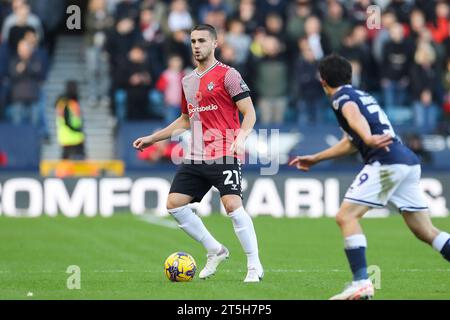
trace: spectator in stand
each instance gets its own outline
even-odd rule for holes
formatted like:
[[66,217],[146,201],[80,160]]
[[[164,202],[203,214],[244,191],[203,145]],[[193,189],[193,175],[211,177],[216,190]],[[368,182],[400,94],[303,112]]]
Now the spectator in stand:
[[134,20],[126,17],[117,21],[113,30],[108,33],[107,36],[105,47],[108,54],[109,62],[109,69],[111,81],[110,88],[110,100],[112,102],[110,105],[114,114],[116,111],[117,91],[119,84],[120,78],[118,74],[119,67],[122,65],[128,54],[128,53],[134,44],[140,41],[140,35],[135,26]]
[[141,5],[141,10],[144,8],[148,8],[152,10],[153,19],[152,20],[156,21],[165,35],[169,33],[168,24],[168,4],[165,2],[158,0],[142,0]]
[[43,46],[39,46],[39,41],[37,33],[33,30],[28,30],[25,34],[23,39],[29,44],[31,49],[33,52],[33,58],[37,59],[41,63],[42,67],[42,71],[39,79],[41,83],[39,94],[39,115],[38,126],[40,135],[43,143],[49,143],[50,139],[49,129],[46,114],[46,106],[47,100],[46,93],[42,86],[47,77],[48,72],[49,68],[49,55],[47,49]]
[[311,3],[310,0],[295,0],[295,7],[292,11],[288,16],[287,21],[287,27],[286,27],[289,44],[292,48],[297,46],[297,40],[301,37],[305,35],[305,31],[304,27],[306,19],[313,14]]
[[229,30],[227,34],[226,32],[225,39],[225,43],[232,47],[235,53],[235,58],[236,64],[240,66],[244,66],[248,59],[248,54],[250,45],[252,40],[250,36],[243,31],[245,31],[245,27],[241,20],[234,19],[229,22]]
[[450,56],[450,23],[449,23],[448,28],[448,32],[449,36],[447,36],[446,40],[445,38],[442,44],[443,51],[444,57],[443,62],[444,60],[444,64],[446,64],[447,60]]
[[149,106],[149,92],[151,87],[152,79],[149,71],[150,67],[144,49],[138,45],[134,45],[128,53],[128,58],[121,66],[118,73],[119,84],[120,88],[124,89],[126,93],[126,110],[117,110],[121,118],[125,118],[129,120],[140,120],[149,118],[149,110],[151,110]]
[[165,44],[165,51],[166,55],[175,54],[182,56],[184,66],[191,66],[192,64],[191,51],[190,37],[188,33],[184,30],[178,30],[171,34],[171,38],[168,39]]
[[274,13],[282,17],[282,19],[285,19],[289,0],[259,0],[257,1],[258,7],[258,11],[260,14],[261,22],[262,22],[266,19],[267,15]]
[[328,1],[327,6],[326,16],[323,22],[323,31],[324,33],[330,41],[330,50],[334,52],[339,52],[342,44],[341,41],[344,37],[349,31],[351,27],[349,22],[344,16],[344,9],[341,3],[335,0],[331,0],[333,1]]
[[16,52],[18,43],[23,37],[27,31],[33,30],[37,32],[39,36],[38,39],[43,39],[43,35],[42,26],[40,22],[39,18],[30,12],[30,6],[25,3],[21,5],[18,5],[13,14],[8,17],[4,24],[2,32],[2,41],[8,43],[10,50]]
[[315,60],[319,60],[325,56],[330,53],[330,47],[329,42],[326,36],[322,31],[322,27],[321,22],[317,16],[309,16],[305,22],[305,35],[310,47],[314,54]]
[[445,70],[443,74],[443,85],[445,92],[444,91],[443,107],[444,121],[442,130],[444,134],[450,135],[450,57],[447,57],[446,62]]
[[189,11],[187,2],[184,0],[172,0],[168,17],[168,21],[169,31],[174,32],[180,30],[190,30],[193,25],[193,20]]
[[225,64],[238,70],[241,74],[242,75],[243,74],[241,70],[246,67],[245,66],[237,64],[236,56],[236,52],[233,47],[226,43],[222,44],[220,50],[219,60]]
[[324,93],[318,77],[317,62],[307,40],[305,38],[301,38],[298,42],[300,54],[295,66],[295,76],[298,117],[298,124],[300,125],[321,123],[324,112]]
[[42,23],[43,27],[45,43],[46,48],[50,56],[52,56],[54,51],[56,37],[58,33],[63,22],[65,22],[67,4],[63,1],[59,0],[28,0],[32,11],[35,15],[36,14]]
[[428,28],[430,31],[434,42],[439,44],[443,42],[445,38],[449,36],[448,30],[449,26],[449,4],[443,1],[441,1],[436,4],[435,11],[435,17],[432,22],[428,23]]
[[117,21],[114,29],[107,35],[106,44],[106,49],[109,54],[111,69],[111,71],[115,71],[129,51],[135,43],[141,41],[141,38],[139,32],[133,19],[125,17]]
[[384,46],[390,39],[390,29],[393,24],[397,22],[395,14],[391,11],[384,11],[381,16],[381,27],[378,31],[374,37],[372,45],[372,54],[377,64],[381,66],[383,59]]
[[89,106],[109,105],[107,97],[107,84],[105,70],[101,67],[105,64],[103,51],[105,46],[107,31],[110,28],[114,25],[114,20],[107,10],[106,0],[90,0],[86,17],[86,23],[85,42],[86,46],[85,53],[87,66],[86,70],[88,82],[89,98]]
[[224,13],[226,17],[230,16],[231,12],[231,9],[229,5],[223,0],[209,0],[199,8],[198,19],[200,23],[206,23],[206,16],[211,12],[216,12],[220,11]]
[[272,12],[268,14],[267,15],[265,19],[265,25],[266,33],[267,35],[276,37],[280,42],[280,44],[284,49],[286,46],[286,42],[287,38],[285,35],[284,28],[284,24],[282,18],[282,16],[277,13],[273,12]]
[[416,43],[421,33],[425,30],[426,30],[426,22],[424,13],[418,9],[414,9],[411,13],[409,20],[410,32],[410,36],[412,40]]
[[135,0],[120,0],[117,4],[115,10],[115,19],[117,20],[121,20],[124,18],[128,18],[132,19],[136,24],[139,16],[139,1]]
[[394,106],[402,106],[406,104],[407,87],[409,83],[409,74],[411,67],[413,58],[412,55],[414,49],[412,46],[404,36],[404,31],[402,25],[398,23],[394,23],[389,30],[390,39],[386,43],[383,50],[383,57],[380,66],[382,79],[381,80],[381,86],[383,90],[383,95],[384,105],[387,110]]
[[226,12],[218,9],[219,10],[212,10],[207,12],[205,18],[205,23],[210,25],[214,27],[218,33],[224,32],[226,28]]
[[413,5],[412,1],[406,0],[392,0],[386,8],[387,10],[391,10],[396,13],[395,14],[397,18],[400,23],[404,24],[408,23]]
[[155,74],[159,76],[164,68],[165,56],[164,58],[163,45],[165,40],[165,36],[158,21],[154,11],[153,7],[144,7],[141,9],[140,16],[139,27],[148,58],[149,61],[151,61]]
[[165,123],[168,124],[172,123],[174,120],[180,116],[182,91],[182,86],[181,81],[184,76],[183,67],[183,62],[182,58],[178,55],[171,55],[168,60],[168,67],[161,75],[156,84],[156,88],[164,94],[165,113]]
[[414,113],[414,119],[416,127],[424,133],[432,133],[436,128],[439,115],[439,109],[435,102],[434,91],[439,80],[436,72],[433,67],[436,58],[436,54],[431,44],[423,41],[420,41],[417,46],[414,57],[414,63],[411,69],[411,73],[410,77],[411,81],[411,93],[413,101]]
[[258,104],[260,111],[261,124],[274,124],[278,125],[283,122],[288,100],[287,96],[288,90],[287,74],[288,70],[286,61],[281,48],[282,46],[277,38],[273,36],[265,36],[262,40],[262,48],[263,56],[255,61],[255,84],[258,96]]
[[239,7],[237,13],[235,14],[236,18],[242,21],[245,27],[245,33],[250,34],[248,35],[253,35],[256,30],[259,26],[259,23],[256,10],[255,0],[240,0]]
[[24,39],[18,43],[17,56],[12,58],[9,65],[9,76],[11,80],[11,97],[12,103],[9,107],[8,113],[11,122],[16,124],[23,123],[29,123],[37,126],[39,123],[39,109],[40,87],[44,69],[42,63],[35,54],[33,56],[33,49],[29,42]]
[[[367,14],[369,6],[373,5],[373,1],[369,0],[355,0],[351,2],[349,11],[351,19],[358,24],[361,24],[366,23],[368,14]],[[333,0],[333,2],[338,2],[335,0]]]
[[355,76],[353,79],[353,85],[357,86],[363,90],[367,90],[369,85],[369,74],[374,74],[369,71],[371,67],[371,61],[370,48],[367,42],[367,31],[364,25],[355,25],[344,39],[340,52],[344,57],[348,59],[355,68]]

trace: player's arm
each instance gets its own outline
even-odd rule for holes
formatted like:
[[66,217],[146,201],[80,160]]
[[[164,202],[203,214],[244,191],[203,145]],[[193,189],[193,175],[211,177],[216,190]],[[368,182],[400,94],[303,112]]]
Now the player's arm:
[[178,118],[165,128],[158,131],[150,135],[138,138],[133,143],[133,147],[141,151],[157,142],[170,138],[174,134],[179,134],[186,130],[188,130],[190,127],[189,115],[185,113],[182,113],[179,118]]
[[370,127],[365,117],[361,113],[357,104],[352,101],[348,101],[342,106],[341,110],[343,115],[352,129],[353,129],[364,142],[368,146],[372,148],[384,148],[391,144],[393,137],[388,134],[378,135],[372,135]]
[[243,154],[245,147],[245,141],[248,136],[251,132],[253,128],[256,121],[256,113],[252,101],[250,97],[246,97],[241,99],[236,102],[236,106],[243,116],[243,119],[239,133],[235,140],[231,146],[231,151],[235,152],[238,154]]
[[356,152],[357,150],[348,138],[346,134],[337,144],[336,144],[329,148],[317,153],[312,155],[298,156],[292,160],[289,164],[291,166],[296,166],[300,170],[304,171],[308,171],[312,166],[322,161],[337,158]]

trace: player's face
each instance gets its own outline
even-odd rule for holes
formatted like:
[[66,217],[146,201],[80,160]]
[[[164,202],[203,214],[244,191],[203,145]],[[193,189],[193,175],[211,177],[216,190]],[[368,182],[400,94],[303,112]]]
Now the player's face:
[[214,51],[217,46],[217,40],[213,39],[210,34],[207,30],[196,30],[191,33],[191,45],[193,56],[196,61],[201,62],[208,60],[214,53]]

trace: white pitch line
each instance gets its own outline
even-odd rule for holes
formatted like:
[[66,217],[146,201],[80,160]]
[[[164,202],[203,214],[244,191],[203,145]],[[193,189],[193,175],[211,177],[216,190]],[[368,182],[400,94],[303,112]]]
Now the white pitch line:
[[143,221],[148,223],[165,227],[172,229],[178,229],[178,224],[174,221],[169,220],[159,217],[150,214],[147,214],[143,215],[137,216],[139,219]]
[[[265,269],[266,272],[275,273],[315,273],[338,272],[348,272],[348,270],[340,269],[321,270],[293,269]],[[85,272],[100,273],[160,273],[162,270],[157,269],[149,270],[134,270],[114,269],[109,270],[88,270]],[[389,270],[389,272],[408,272],[412,273],[419,272],[450,272],[450,268],[448,269],[407,269]],[[37,273],[66,273],[65,271],[57,270],[26,271],[20,271],[0,270],[0,274],[3,273],[24,273],[28,274]],[[248,269],[221,269],[220,272],[228,273],[237,272],[246,272]]]

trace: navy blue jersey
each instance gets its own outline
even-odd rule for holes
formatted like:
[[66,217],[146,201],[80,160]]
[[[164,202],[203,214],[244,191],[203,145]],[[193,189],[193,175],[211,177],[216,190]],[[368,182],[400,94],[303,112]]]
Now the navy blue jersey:
[[[340,88],[331,98],[333,110],[342,129],[348,136],[353,145],[358,149],[366,164],[370,164],[378,161],[381,164],[398,164],[415,165],[420,163],[418,156],[402,143],[399,137],[397,137],[388,118],[374,97],[363,91],[354,89],[351,85],[345,85]],[[381,135],[387,133],[393,137],[393,142],[389,147],[389,152],[384,148],[375,149],[367,146],[356,132],[352,130],[342,113],[342,107],[345,103],[350,101],[357,104],[361,113],[366,119],[370,127],[371,133]]]

